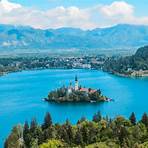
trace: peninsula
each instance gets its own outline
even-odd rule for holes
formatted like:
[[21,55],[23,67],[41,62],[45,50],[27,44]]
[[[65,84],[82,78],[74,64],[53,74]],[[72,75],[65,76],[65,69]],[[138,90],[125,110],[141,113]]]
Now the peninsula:
[[105,101],[110,101],[113,99],[110,99],[105,96],[103,96],[100,89],[96,90],[98,89],[87,88],[79,86],[79,83],[78,78],[79,77],[75,76],[75,85],[73,88],[71,81],[68,87],[66,87],[64,86],[56,90],[52,91],[48,94],[48,98],[45,98],[45,101],[52,102],[62,103],[63,102],[92,102],[90,103]]
[[107,72],[121,76],[130,77],[148,77],[148,46],[144,46],[144,47],[139,48],[135,54],[131,56],[123,57],[119,57],[119,58],[114,57],[110,58],[104,62],[102,69]]

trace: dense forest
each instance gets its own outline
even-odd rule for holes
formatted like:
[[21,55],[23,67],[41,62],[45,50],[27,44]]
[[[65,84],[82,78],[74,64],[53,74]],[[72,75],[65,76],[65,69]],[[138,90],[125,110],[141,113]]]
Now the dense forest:
[[63,124],[53,124],[52,119],[50,113],[46,113],[43,124],[41,125],[38,124],[36,119],[32,119],[30,124],[26,121],[24,125],[18,125],[13,128],[11,133],[7,139],[6,139],[4,147],[7,148],[55,148],[59,147],[74,148],[79,148],[83,147],[90,148],[144,148],[148,147],[148,114],[144,113],[140,121],[137,121],[134,113],[127,119],[121,116],[115,117],[117,118],[112,119],[108,117],[103,117],[98,111],[93,117],[92,122],[83,117],[78,121],[76,125],[72,125],[68,120]]
[[126,57],[122,57],[118,58],[114,57],[108,59],[104,64],[103,69],[106,71],[113,73],[117,73],[129,75],[134,71],[140,71],[140,70],[144,71],[148,70],[148,46],[143,47],[139,48],[135,54],[136,55]]

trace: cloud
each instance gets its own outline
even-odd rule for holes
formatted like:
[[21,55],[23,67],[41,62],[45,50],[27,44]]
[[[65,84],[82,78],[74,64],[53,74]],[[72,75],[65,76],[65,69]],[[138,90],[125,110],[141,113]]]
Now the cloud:
[[58,8],[51,9],[46,12],[46,16],[52,20],[54,20],[54,22],[53,26],[56,28],[66,26],[82,28],[91,28],[95,27],[93,23],[93,22],[90,21],[91,17],[89,12],[87,10],[78,8],[79,7],[74,7],[74,6],[66,8],[62,6],[60,7],[56,7]]
[[27,25],[31,26],[35,28],[40,28],[44,29],[49,28],[70,27],[85,28],[91,28],[95,27],[95,23],[94,25],[93,22],[90,21],[90,15],[85,9],[81,9],[77,7],[74,7],[74,6],[66,8],[62,6],[57,7],[52,9],[46,10],[40,10],[33,8],[28,8],[24,7],[19,4],[12,3],[6,0],[2,0],[1,2],[0,0],[0,23],[6,24],[23,25]]
[[136,17],[134,13],[135,13],[135,7],[133,5],[126,3],[128,2],[120,1],[116,1],[111,4],[109,5],[103,5],[100,9],[100,13],[105,17],[103,18],[107,19],[105,20],[110,22],[110,24],[117,24],[122,23],[133,24],[148,25],[148,16],[140,17]]
[[20,4],[12,3],[8,2],[8,0],[1,0],[0,3],[0,10],[5,12],[9,12],[15,9],[20,8],[21,8],[21,5]]
[[103,14],[109,17],[121,16],[126,17],[130,15],[133,15],[134,9],[135,8],[131,5],[123,1],[116,1],[114,2],[110,5],[106,5],[102,6],[101,11]]
[[108,26],[120,23],[141,24],[148,24],[148,18],[147,16],[141,17],[140,18],[135,16],[134,14],[135,10],[135,7],[123,1],[116,1],[112,3],[109,5],[99,5],[94,7],[84,8],[79,8],[75,6],[68,7],[58,6],[58,7],[46,10],[40,10],[36,8],[33,8],[25,7],[19,4],[10,2],[11,1],[5,0],[1,0],[0,3],[0,23],[6,24],[21,25],[26,25],[31,26],[35,28],[47,29],[48,28],[72,27],[73,27],[85,29],[91,29],[97,27],[101,27]]

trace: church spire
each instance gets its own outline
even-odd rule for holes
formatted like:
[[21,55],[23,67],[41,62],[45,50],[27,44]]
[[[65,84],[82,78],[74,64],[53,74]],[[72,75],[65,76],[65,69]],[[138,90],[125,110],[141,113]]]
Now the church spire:
[[75,79],[75,91],[79,89],[78,78],[76,74]]

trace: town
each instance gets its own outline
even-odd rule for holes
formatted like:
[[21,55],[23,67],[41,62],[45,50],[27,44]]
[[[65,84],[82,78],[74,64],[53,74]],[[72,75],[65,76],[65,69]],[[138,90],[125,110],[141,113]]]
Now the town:
[[55,68],[70,69],[75,68],[80,69],[78,68],[85,69],[100,69],[103,64],[107,58],[107,57],[103,55],[100,55],[96,56],[84,56],[72,57],[68,56],[62,57],[64,56],[50,57],[46,56],[42,57],[38,57],[34,56],[30,57],[24,57],[0,58],[0,75],[2,75],[6,74],[10,72],[13,72],[25,70],[44,69]]

